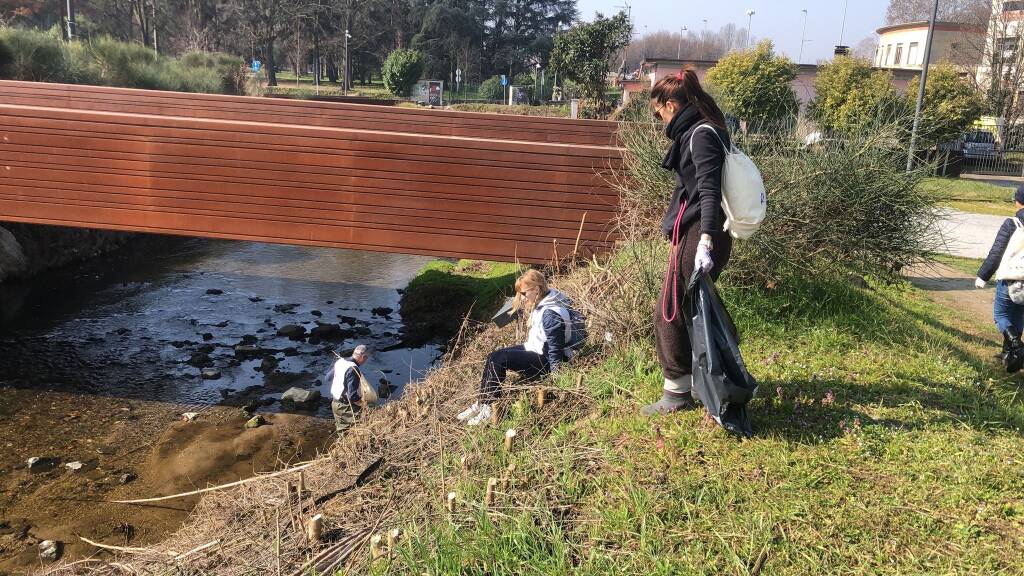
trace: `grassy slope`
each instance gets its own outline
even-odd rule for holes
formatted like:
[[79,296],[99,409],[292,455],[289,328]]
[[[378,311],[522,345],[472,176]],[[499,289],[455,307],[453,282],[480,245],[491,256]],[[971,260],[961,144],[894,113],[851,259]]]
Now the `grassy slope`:
[[[565,419],[549,406],[539,412],[522,396],[500,427],[466,432],[462,448],[472,461],[468,471],[459,469],[460,454],[447,454],[427,494],[459,493],[460,509],[453,519],[419,510],[407,510],[409,533],[393,563],[376,563],[375,573],[484,574],[750,574],[760,563],[764,574],[1020,574],[1024,569],[1024,482],[1020,453],[1023,412],[1017,393],[1019,380],[998,373],[990,359],[994,345],[978,336],[988,328],[939,307],[909,285],[875,286],[866,291],[843,286],[808,287],[764,297],[731,289],[724,294],[743,334],[746,360],[761,384],[760,398],[752,404],[757,437],[740,443],[703,422],[699,410],[649,421],[637,416],[637,406],[660,395],[660,375],[650,344],[635,345],[581,371],[585,411]],[[502,477],[509,462],[517,464],[508,489],[499,493],[497,506],[486,514],[481,505],[487,476]],[[510,455],[500,448],[504,428],[518,428],[523,444]],[[555,385],[573,389],[577,373],[560,374]]]
[[406,335],[414,344],[438,336],[446,338],[457,332],[467,313],[475,321],[487,321],[494,313],[502,296],[512,296],[512,287],[519,268],[514,264],[461,260],[455,263],[438,259],[426,265],[406,287],[401,302],[400,312],[406,327]]
[[1013,189],[1007,187],[994,185],[979,181],[967,179],[935,178],[926,178],[921,185],[927,191],[935,194],[940,205],[963,211],[983,214],[1008,215],[1014,213],[1013,200]]

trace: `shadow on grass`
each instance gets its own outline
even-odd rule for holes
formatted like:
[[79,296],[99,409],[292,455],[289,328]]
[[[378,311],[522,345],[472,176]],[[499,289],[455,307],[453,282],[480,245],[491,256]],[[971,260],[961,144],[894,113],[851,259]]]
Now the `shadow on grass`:
[[[781,380],[761,380],[760,398],[750,403],[756,434],[776,435],[792,441],[811,443],[829,440],[848,433],[851,420],[866,426],[881,424],[851,407],[856,404],[915,408],[905,419],[882,423],[888,428],[917,429],[953,422],[973,428],[997,428],[1018,433],[1024,419],[1017,400],[1019,385],[1001,374],[1000,368],[969,347],[992,347],[992,341],[967,332],[914,304],[913,294],[898,286],[874,286],[864,290],[841,283],[805,283],[774,291],[742,292],[734,288],[726,289],[725,298],[742,331],[749,335],[758,333],[792,341],[794,345],[820,347],[825,360],[833,353],[839,363],[848,351],[833,349],[836,343],[864,342],[896,353],[883,356],[892,364],[867,368],[878,372],[866,378],[871,384],[848,380],[810,377]],[[964,382],[947,382],[936,379],[929,369],[943,370],[943,356],[970,368],[976,374]],[[920,363],[921,356],[941,355],[933,367]],[[785,363],[785,348],[775,354]],[[901,350],[906,353],[906,362],[899,361]]]

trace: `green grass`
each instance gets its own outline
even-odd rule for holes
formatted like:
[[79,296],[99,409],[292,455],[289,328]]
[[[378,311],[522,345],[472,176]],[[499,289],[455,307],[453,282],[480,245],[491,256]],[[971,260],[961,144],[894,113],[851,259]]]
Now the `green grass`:
[[445,338],[452,336],[457,332],[467,314],[475,321],[486,321],[495,313],[502,298],[512,294],[515,280],[520,269],[516,264],[465,260],[455,262],[438,260],[430,263],[417,273],[405,289],[401,301],[401,313],[406,329],[406,337],[413,342],[425,341],[438,336]]
[[557,117],[568,118],[570,113],[569,105],[542,105],[538,106],[520,105],[488,104],[454,104],[451,109],[462,111],[517,115]]
[[[726,288],[722,291],[744,338],[743,353],[762,389],[751,405],[756,438],[739,442],[703,421],[700,410],[648,420],[636,414],[638,407],[659,397],[661,377],[650,343],[637,343],[588,366],[579,365],[557,375],[551,385],[563,390],[544,409],[533,408],[526,393],[513,401],[501,426],[467,430],[459,453],[447,453],[426,478],[424,509],[399,511],[406,535],[393,560],[374,564],[376,574],[773,574],[1024,574],[1024,476],[1021,430],[1024,419],[1018,379],[999,372],[990,358],[994,348],[987,325],[941,307],[906,283],[887,285],[872,282],[866,290],[843,284],[793,286],[764,293]],[[488,476],[511,480],[489,511],[481,505]],[[450,518],[434,496],[452,490],[458,493],[459,510]],[[509,454],[500,447],[505,428],[517,428],[519,447]],[[459,466],[463,454],[471,459],[468,471]]]
[[932,255],[938,263],[944,264],[956,270],[972,276],[976,275],[984,259],[978,259],[961,257],[942,254]]
[[968,179],[957,179],[933,177],[924,179],[921,185],[922,189],[935,195],[938,204],[961,211],[984,214],[1003,215],[1012,215],[1014,211],[1013,196],[1013,188],[990,184],[980,181]]

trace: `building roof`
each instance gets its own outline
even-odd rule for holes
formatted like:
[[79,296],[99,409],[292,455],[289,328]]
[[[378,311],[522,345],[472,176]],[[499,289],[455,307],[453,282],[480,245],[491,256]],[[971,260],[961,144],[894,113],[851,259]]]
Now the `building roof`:
[[[962,32],[967,32],[983,34],[985,31],[984,27],[975,25],[955,22],[936,22],[935,29],[939,31]],[[929,24],[928,20],[910,22],[895,24],[881,27],[876,30],[877,34],[881,35],[893,32],[909,30],[924,29],[928,28]]]

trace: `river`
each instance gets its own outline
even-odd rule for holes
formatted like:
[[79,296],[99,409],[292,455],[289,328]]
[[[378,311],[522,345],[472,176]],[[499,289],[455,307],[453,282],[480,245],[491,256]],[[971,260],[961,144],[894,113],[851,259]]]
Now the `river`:
[[[7,440],[0,446],[0,569],[23,565],[35,557],[32,544],[49,537],[71,539],[83,527],[72,505],[51,505],[58,485],[61,493],[109,497],[110,492],[132,492],[124,474],[139,477],[134,493],[164,493],[178,486],[243,476],[269,464],[237,456],[244,415],[238,405],[261,413],[297,412],[280,404],[281,392],[292,386],[328,391],[322,377],[335,359],[331,351],[345,353],[359,343],[369,344],[374,353],[363,371],[375,386],[383,379],[400,395],[403,386],[421,376],[440,356],[440,346],[433,345],[412,349],[402,345],[402,321],[397,312],[402,288],[430,258],[258,243],[138,236],[129,247],[82,264],[46,274],[29,282],[0,286],[0,431]],[[200,440],[181,440],[186,425],[177,418],[182,412],[206,413],[211,424],[207,433],[213,446],[220,440],[234,446],[228,469],[195,472],[196,461],[173,466],[190,470],[184,478],[169,479],[154,467],[146,455],[158,443],[163,450],[157,469],[169,466],[168,445],[172,451],[188,451]],[[281,413],[274,434],[287,433],[288,427],[302,426],[299,443],[320,449],[329,441],[330,409],[326,399],[300,413],[305,420],[300,426]],[[181,521],[187,505],[169,517],[149,517],[150,530],[132,529],[142,541],[153,541]],[[102,539],[103,523],[123,524],[138,513],[102,509],[88,522],[102,527],[90,532]],[[54,471],[35,473],[25,463],[31,456],[60,460]],[[87,474],[63,469],[68,461],[85,461]],[[325,337],[307,337],[314,328]]]

